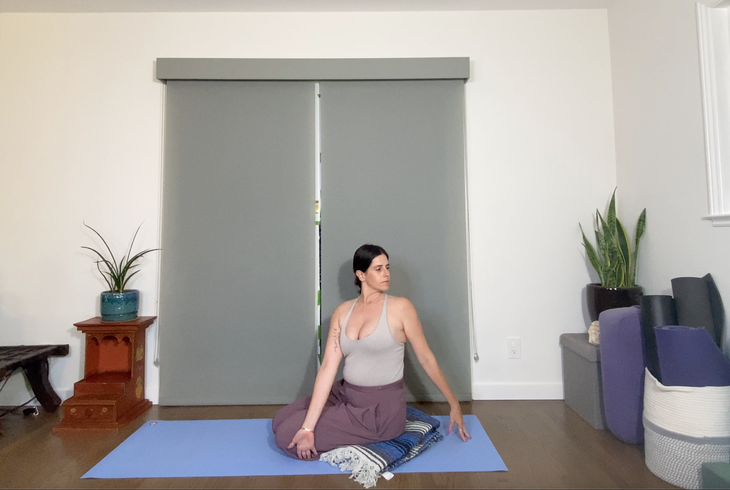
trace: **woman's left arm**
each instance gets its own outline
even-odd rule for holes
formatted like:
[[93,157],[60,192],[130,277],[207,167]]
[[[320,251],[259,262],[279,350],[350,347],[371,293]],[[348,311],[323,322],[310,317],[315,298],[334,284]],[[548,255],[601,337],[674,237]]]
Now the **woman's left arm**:
[[439,366],[433,353],[428,345],[415,309],[410,301],[405,298],[399,298],[399,309],[402,316],[404,331],[407,340],[411,344],[419,362],[428,376],[444,396],[450,405],[450,419],[448,431],[450,434],[455,423],[459,430],[459,436],[466,442],[471,438],[465,427],[460,406]]

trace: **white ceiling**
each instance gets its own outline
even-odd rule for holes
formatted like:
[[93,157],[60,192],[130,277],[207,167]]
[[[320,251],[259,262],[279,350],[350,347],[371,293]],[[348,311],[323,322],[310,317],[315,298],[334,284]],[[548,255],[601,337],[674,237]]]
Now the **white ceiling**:
[[46,12],[50,13],[119,12],[331,12],[402,11],[463,11],[486,10],[530,10],[553,9],[595,9],[606,8],[613,0],[0,0],[0,12],[29,13]]

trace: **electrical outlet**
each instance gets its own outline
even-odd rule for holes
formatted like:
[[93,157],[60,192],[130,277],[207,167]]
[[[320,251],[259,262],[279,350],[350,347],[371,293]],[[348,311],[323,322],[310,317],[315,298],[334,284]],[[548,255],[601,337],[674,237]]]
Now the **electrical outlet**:
[[508,349],[507,356],[508,359],[521,359],[521,341],[520,337],[507,337],[507,345]]

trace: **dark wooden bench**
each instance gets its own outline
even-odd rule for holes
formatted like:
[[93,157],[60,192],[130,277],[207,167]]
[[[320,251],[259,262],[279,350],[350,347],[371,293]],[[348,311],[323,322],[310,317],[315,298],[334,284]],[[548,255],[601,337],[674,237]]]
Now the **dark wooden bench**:
[[49,367],[48,362],[48,356],[66,356],[69,352],[69,344],[57,345],[10,346],[0,347],[0,381],[9,376],[18,368],[22,369],[37,399],[45,410],[49,412],[54,412],[62,402],[51,386],[48,376]]

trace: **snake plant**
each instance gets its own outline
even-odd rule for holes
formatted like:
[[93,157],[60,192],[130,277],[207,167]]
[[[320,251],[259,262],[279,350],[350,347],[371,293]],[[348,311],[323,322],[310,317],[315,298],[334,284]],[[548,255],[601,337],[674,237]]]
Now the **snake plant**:
[[636,287],[636,270],[640,241],[644,234],[646,226],[646,207],[641,213],[638,219],[634,236],[633,250],[626,230],[616,215],[616,190],[614,190],[609,205],[605,220],[598,210],[595,212],[594,229],[597,247],[593,246],[586,236],[581,225],[580,227],[587,256],[591,264],[598,274],[602,286],[609,288],[621,288]]
[[95,253],[99,258],[96,262],[97,268],[108,286],[111,293],[121,293],[126,291],[126,286],[128,282],[139,270],[132,270],[140,265],[136,262],[146,254],[161,249],[155,248],[146,249],[132,256],[132,247],[142,224],[137,229],[133,237],[126,255],[123,256],[117,261],[111,249],[106,241],[100,233],[90,226],[85,223],[83,224],[96,234],[104,244],[108,253],[108,257],[104,254],[93,248],[86,246],[81,247]]

